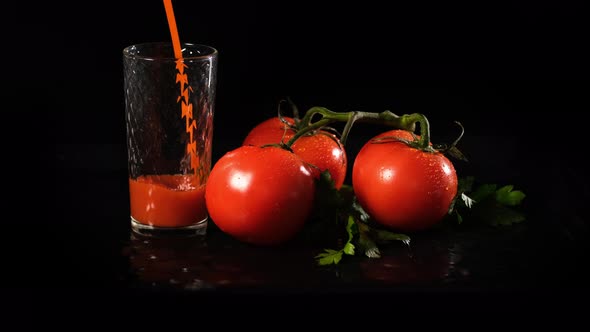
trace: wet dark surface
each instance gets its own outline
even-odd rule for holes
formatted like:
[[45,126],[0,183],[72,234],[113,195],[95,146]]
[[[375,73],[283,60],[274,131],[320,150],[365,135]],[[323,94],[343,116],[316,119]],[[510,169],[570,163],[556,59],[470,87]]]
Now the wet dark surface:
[[[460,143],[460,147],[469,157],[469,163],[454,162],[460,176],[472,175],[483,182],[513,185],[527,194],[522,206],[526,219],[521,225],[499,228],[475,224],[466,219],[460,227],[442,227],[413,235],[410,247],[397,242],[382,248],[383,258],[373,260],[360,256],[346,257],[337,267],[318,267],[313,257],[332,242],[325,245],[312,244],[300,238],[281,247],[267,248],[245,245],[221,233],[211,222],[206,237],[187,239],[142,239],[131,233],[125,145],[119,144],[48,144],[41,155],[47,170],[31,179],[36,187],[40,180],[44,185],[38,197],[15,195],[18,215],[28,222],[8,225],[26,226],[19,232],[8,232],[3,242],[11,268],[2,276],[7,296],[26,303],[55,298],[66,299],[67,303],[122,309],[142,308],[146,305],[168,307],[181,303],[214,311],[258,307],[268,310],[339,310],[340,306],[354,305],[366,310],[399,310],[412,314],[416,310],[454,314],[458,312],[579,312],[583,307],[575,304],[586,299],[590,288],[589,214],[587,209],[590,193],[587,171],[578,148],[555,139],[555,131],[546,134],[542,126],[523,126],[529,113],[522,112],[514,114],[511,130],[520,127],[527,130],[492,133],[484,126],[473,126]],[[215,136],[213,161],[240,144],[241,135]],[[371,132],[360,127],[346,146],[350,161]],[[572,141],[581,141],[584,132],[572,132],[567,137]]]
[[[524,308],[548,308],[560,303],[568,304],[588,296],[588,225],[579,206],[570,206],[568,195],[577,194],[570,190],[538,192],[534,184],[523,177],[520,183],[529,194],[523,208],[528,220],[519,225],[503,228],[463,224],[460,228],[447,226],[413,235],[411,244],[393,243],[382,248],[383,258],[347,257],[337,266],[318,267],[313,258],[322,248],[299,238],[283,246],[272,248],[250,246],[239,242],[222,233],[210,222],[207,236],[198,238],[144,238],[132,233],[129,224],[127,173],[120,170],[87,170],[71,167],[57,172],[52,185],[59,194],[46,200],[57,223],[40,225],[41,232],[27,238],[36,245],[24,249],[18,263],[23,274],[9,276],[12,291],[31,295],[48,294],[85,301],[79,294],[91,294],[93,298],[120,303],[132,303],[164,298],[196,304],[203,298],[210,304],[232,303],[237,306],[258,303],[273,309],[275,304],[293,305],[299,300],[310,301],[306,307],[319,310],[343,301],[380,301],[395,298],[394,306],[421,305],[424,310],[471,310],[482,307],[518,312]],[[560,171],[565,180],[572,180],[566,173]],[[555,188],[567,186],[567,182],[560,182]],[[527,173],[535,180],[537,171]],[[47,211],[32,211],[33,215]]]

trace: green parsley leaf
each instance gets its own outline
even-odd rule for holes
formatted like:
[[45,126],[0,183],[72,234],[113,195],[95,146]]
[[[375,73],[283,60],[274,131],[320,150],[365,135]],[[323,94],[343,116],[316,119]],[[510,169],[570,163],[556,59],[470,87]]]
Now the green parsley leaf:
[[479,220],[489,225],[497,227],[498,226],[510,226],[521,222],[525,220],[525,216],[520,212],[511,207],[503,205],[493,200],[487,200],[477,205],[477,208],[473,209],[472,218]]
[[472,176],[469,176],[458,179],[458,192],[462,193],[467,192],[471,192],[472,190],[473,185],[474,181],[474,177]]
[[514,224],[520,223],[525,220],[525,216],[521,213],[512,209],[508,208],[504,206],[498,206],[495,210],[494,214],[490,216],[489,224],[496,226],[510,226]]
[[323,265],[338,264],[341,260],[344,254],[353,256],[355,253],[355,246],[353,243],[354,237],[358,232],[356,225],[355,220],[353,216],[349,216],[346,227],[346,231],[348,235],[348,239],[343,248],[339,250],[329,249],[324,249],[324,253],[321,253],[315,256],[316,260],[317,260],[319,265]]
[[461,193],[461,199],[465,207],[469,208],[473,208],[472,207],[475,202],[475,200],[471,198],[464,193]]
[[355,232],[356,234],[355,227],[356,225],[353,217],[349,216],[346,229],[348,235],[348,239],[342,250],[345,254],[351,255],[355,255],[355,250],[354,252],[355,247],[352,243],[354,236]]
[[401,241],[407,245],[409,245],[411,238],[407,235],[399,233],[396,233],[384,230],[374,230],[376,237],[379,242],[400,241]]
[[451,205],[449,212],[455,215],[458,224],[460,224],[466,219],[474,219],[493,226],[509,226],[524,221],[526,216],[513,208],[521,204],[526,195],[521,190],[514,190],[514,185],[505,185],[499,188],[497,184],[480,184],[472,193],[470,190],[473,186],[473,178],[469,178],[459,179],[458,192],[455,199]]
[[522,191],[513,191],[513,185],[507,185],[502,187],[495,192],[495,197],[497,202],[504,205],[510,206],[514,206],[519,205],[526,196]]
[[365,256],[372,258],[380,258],[381,256],[380,251],[377,245],[371,236],[371,228],[367,224],[363,223],[358,223],[359,237],[359,245],[364,252]]
[[459,224],[461,224],[463,222],[463,218],[460,213],[456,210],[454,211],[456,216],[457,222]]
[[370,217],[368,213],[364,210],[356,198],[356,196],[353,197],[352,206],[352,212],[361,222],[368,223],[370,219]]
[[359,244],[362,249],[364,252],[365,256],[366,256],[370,258],[380,258],[381,254],[379,248],[378,248],[376,243],[365,233],[360,233],[359,240]]
[[480,202],[494,194],[497,188],[497,184],[481,184],[475,191],[470,194],[471,199],[475,201],[476,202]]
[[315,257],[318,261],[318,265],[323,265],[338,264],[342,258],[343,252],[340,250],[337,251],[332,249],[325,249],[324,252],[317,255]]
[[475,177],[469,176],[464,178],[460,178],[458,181],[458,187],[456,195],[451,202],[448,212],[449,215],[456,211],[456,207],[464,207],[471,208],[473,200],[464,194],[467,192],[471,192],[474,180]]
[[344,254],[350,255],[354,255],[355,253],[355,247],[352,243],[348,242],[347,242],[342,250]]

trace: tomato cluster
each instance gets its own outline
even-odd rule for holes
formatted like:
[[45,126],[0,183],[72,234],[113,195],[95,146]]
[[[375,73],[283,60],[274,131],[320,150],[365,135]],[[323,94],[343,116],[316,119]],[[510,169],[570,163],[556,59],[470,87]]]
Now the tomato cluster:
[[[314,206],[315,181],[319,178],[319,173],[328,170],[337,189],[343,185],[347,170],[347,158],[345,148],[337,135],[325,130],[313,130],[294,141],[289,150],[285,145],[297,132],[294,119],[287,117],[275,117],[264,121],[252,129],[244,140],[242,146],[222,156],[213,167],[206,188],[206,204],[211,219],[224,232],[243,242],[259,245],[277,245],[288,241],[301,231]],[[352,186],[359,203],[374,221],[386,228],[398,231],[418,231],[428,229],[443,219],[456,195],[458,182],[454,166],[442,153],[433,149],[421,149],[408,143],[416,142],[416,136],[408,130],[391,130],[378,135],[365,143],[355,158],[352,170]]]
[[[338,137],[332,133],[324,130],[320,130],[303,136],[294,142],[291,148],[295,154],[310,165],[315,178],[319,178],[320,171],[328,170],[336,188],[339,189],[343,184],[345,179],[347,168],[347,158],[345,149]],[[293,127],[295,123],[294,119],[290,117],[283,117],[284,122],[278,117],[273,117],[261,123],[253,128],[246,137],[243,143],[245,145],[261,146],[267,144],[287,142],[295,135],[296,129]]]

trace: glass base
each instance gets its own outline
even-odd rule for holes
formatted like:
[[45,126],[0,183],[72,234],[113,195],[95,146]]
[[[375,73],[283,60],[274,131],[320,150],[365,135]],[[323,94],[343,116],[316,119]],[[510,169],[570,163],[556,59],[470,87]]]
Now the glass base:
[[208,222],[208,218],[205,219],[195,224],[189,226],[181,227],[159,227],[143,224],[131,217],[131,227],[134,232],[143,236],[154,237],[172,236],[174,237],[178,236],[179,237],[202,236],[206,235],[206,233]]

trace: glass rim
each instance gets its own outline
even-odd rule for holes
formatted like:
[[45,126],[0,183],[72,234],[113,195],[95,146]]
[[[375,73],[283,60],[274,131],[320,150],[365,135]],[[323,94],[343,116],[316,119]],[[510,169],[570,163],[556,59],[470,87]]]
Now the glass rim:
[[[145,42],[141,43],[134,44],[127,46],[123,49],[123,54],[125,57],[138,59],[145,60],[170,60],[174,61],[178,59],[173,56],[149,55],[133,54],[130,49],[134,48],[152,46],[169,46],[172,53],[172,42]],[[208,59],[212,58],[217,57],[218,53],[217,49],[209,45],[192,43],[186,42],[181,43],[181,48],[188,47],[195,47],[200,48],[208,52],[197,55],[183,56],[182,59],[185,60],[191,60]]]

